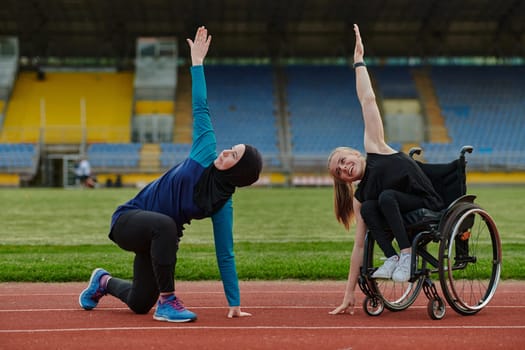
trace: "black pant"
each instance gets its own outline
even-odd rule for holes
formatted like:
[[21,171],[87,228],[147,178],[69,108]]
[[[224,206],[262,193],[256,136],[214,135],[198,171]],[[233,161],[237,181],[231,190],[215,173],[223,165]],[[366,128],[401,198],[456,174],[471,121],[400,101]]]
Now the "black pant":
[[[403,219],[402,214],[413,210],[425,207],[424,197],[405,193],[393,190],[385,190],[379,195],[378,200],[369,200],[362,203],[361,210],[361,215],[374,239],[375,239],[387,258],[397,254],[392,244],[392,239],[395,238],[400,248],[403,249],[411,247],[410,243]],[[387,232],[388,227],[392,233]]]
[[126,212],[118,219],[113,228],[110,237],[118,246],[127,251],[131,251],[135,253],[133,272],[133,282],[111,277],[107,287],[108,294],[115,296],[128,305],[130,309],[137,313],[147,313],[153,307],[161,292],[174,292],[174,276],[179,240],[177,225],[171,217],[160,213],[140,210],[131,210]]

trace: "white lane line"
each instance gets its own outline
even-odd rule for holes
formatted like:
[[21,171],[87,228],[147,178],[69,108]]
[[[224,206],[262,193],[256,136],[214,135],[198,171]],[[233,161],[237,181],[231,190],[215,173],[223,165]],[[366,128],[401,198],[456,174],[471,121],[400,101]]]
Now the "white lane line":
[[[79,307],[80,308],[58,308],[36,309],[10,309],[0,310],[0,313],[5,312],[55,312],[59,311],[80,312],[85,312],[90,310],[83,310]],[[325,307],[327,306],[251,306],[243,305],[243,309],[329,309],[333,306]],[[113,311],[124,311],[129,310],[129,308],[123,307],[100,307],[92,312]],[[192,309],[226,309],[228,306],[188,306],[188,308]]]
[[[88,312],[80,308],[52,308],[30,309],[6,309],[0,310],[0,313],[34,312]],[[330,310],[336,307],[336,305],[326,306],[257,306],[243,305],[243,309],[266,309],[270,310],[277,309],[323,309]],[[125,311],[130,309],[125,307],[100,307],[89,312],[117,311]],[[492,309],[521,309],[525,308],[525,305],[509,305],[505,306],[489,305],[485,308]],[[189,306],[188,308],[197,310],[212,309],[223,309],[228,308],[225,306]],[[412,305],[407,309],[427,309],[427,306],[419,305]],[[356,308],[360,308],[358,305]]]
[[455,325],[449,326],[424,326],[420,325],[416,326],[329,326],[251,326],[241,327],[237,326],[233,327],[221,326],[191,326],[181,325],[177,327],[164,326],[166,327],[124,327],[72,328],[50,329],[24,329],[0,330],[0,333],[49,333],[72,332],[128,331],[161,330],[166,330],[170,331],[179,330],[183,331],[192,330],[313,330],[383,330],[387,329],[398,330],[404,329],[405,330],[434,330],[438,329],[442,330],[461,329],[466,330],[487,329],[496,330],[525,329],[525,325],[519,326],[459,326]]
[[[242,290],[241,286],[241,295],[252,294],[269,294],[273,295],[278,294],[306,294],[310,295],[315,294],[334,294],[341,295],[341,290],[291,290],[282,291],[276,290],[267,290],[263,291],[249,290]],[[2,294],[0,291],[0,298],[9,297],[47,297],[51,296],[64,297],[76,296],[77,297],[81,290],[77,293],[56,293],[52,292],[44,293],[34,293],[29,292],[27,293],[17,292]],[[182,289],[178,292],[182,295],[223,295],[224,291],[194,291]],[[496,291],[496,295],[510,294],[514,295],[525,294],[525,288],[522,290],[515,290],[511,291],[507,290]]]
[[[241,290],[241,294],[245,295],[246,294],[272,294],[270,295],[279,294],[341,294],[341,290],[319,291],[306,290],[292,291],[245,291]],[[46,293],[18,293],[18,292],[6,294],[0,294],[0,297],[18,297],[47,296],[78,296],[81,291],[80,289],[78,293],[51,293],[53,292]],[[219,291],[215,292],[211,291],[195,291],[181,290],[178,292],[182,295],[222,295],[225,293],[223,291]]]

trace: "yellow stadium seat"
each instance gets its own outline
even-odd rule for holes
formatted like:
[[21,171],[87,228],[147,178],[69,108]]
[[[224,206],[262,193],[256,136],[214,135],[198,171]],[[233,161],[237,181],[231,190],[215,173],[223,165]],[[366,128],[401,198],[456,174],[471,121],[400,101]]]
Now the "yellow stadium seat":
[[[44,80],[37,80],[35,73],[20,73],[17,80],[5,115],[4,132],[11,133],[11,142],[36,142],[43,136],[43,141],[48,144],[73,143],[81,143],[84,131],[88,142],[129,142],[130,134],[133,93],[133,74],[129,72],[120,73],[104,72],[87,73],[69,72],[48,72]],[[40,130],[45,131],[41,136]]]
[[140,100],[135,102],[135,114],[169,114],[173,115],[174,111],[174,101],[162,100],[157,101],[151,100]]

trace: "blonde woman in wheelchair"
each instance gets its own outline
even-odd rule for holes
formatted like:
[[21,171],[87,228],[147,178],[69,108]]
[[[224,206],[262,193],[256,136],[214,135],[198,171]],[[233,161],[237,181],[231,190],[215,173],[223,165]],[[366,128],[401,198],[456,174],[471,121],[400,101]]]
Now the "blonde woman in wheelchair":
[[[354,63],[357,95],[361,105],[364,124],[364,146],[366,157],[356,150],[346,147],[338,147],[329,156],[328,167],[334,181],[334,209],[337,220],[348,230],[354,220],[356,226],[354,245],[350,261],[349,273],[343,302],[330,314],[352,313],[355,305],[355,289],[358,282],[363,255],[365,236],[368,229],[386,256],[384,264],[375,271],[372,277],[390,279],[400,282],[408,281],[410,277],[411,245],[404,225],[402,213],[424,207],[435,211],[443,209],[443,201],[433,187],[431,182],[415,161],[405,154],[392,149],[385,141],[383,124],[369,75],[364,60],[364,49],[358,26],[354,24],[355,40]],[[392,244],[392,237],[397,241],[400,251],[396,252]]]

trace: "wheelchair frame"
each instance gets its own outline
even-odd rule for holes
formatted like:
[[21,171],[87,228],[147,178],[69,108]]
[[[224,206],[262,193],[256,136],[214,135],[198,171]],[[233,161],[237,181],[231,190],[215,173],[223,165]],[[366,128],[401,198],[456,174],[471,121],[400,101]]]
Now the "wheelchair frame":
[[[435,212],[422,208],[404,215],[408,233],[412,233],[412,247],[411,276],[408,282],[395,282],[391,280],[375,279],[371,277],[374,272],[380,265],[380,256],[384,258],[383,253],[377,245],[371,235],[367,232],[364,245],[363,263],[360,270],[359,286],[366,296],[363,305],[364,311],[371,316],[379,316],[385,307],[391,311],[405,310],[414,303],[422,289],[428,300],[427,313],[434,320],[442,319],[446,312],[446,306],[430,276],[438,273],[442,292],[450,307],[460,315],[474,315],[485,307],[491,300],[497,288],[501,273],[502,255],[500,237],[494,221],[488,213],[474,202],[476,195],[466,195],[465,170],[466,166],[465,153],[474,151],[472,146],[463,146],[457,164],[450,163],[451,168],[459,171],[460,196],[454,200],[442,212]],[[428,248],[430,242],[439,243],[437,252],[430,252]],[[430,171],[434,165],[417,162],[425,172]],[[421,154],[421,148],[412,148],[409,154],[412,159],[415,154]]]

